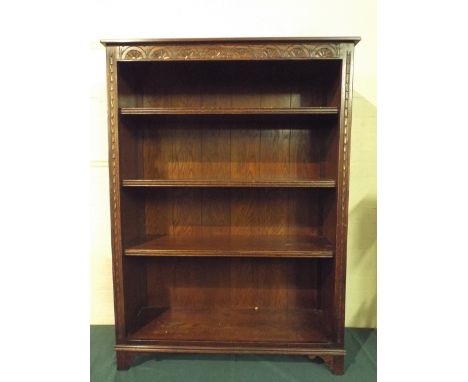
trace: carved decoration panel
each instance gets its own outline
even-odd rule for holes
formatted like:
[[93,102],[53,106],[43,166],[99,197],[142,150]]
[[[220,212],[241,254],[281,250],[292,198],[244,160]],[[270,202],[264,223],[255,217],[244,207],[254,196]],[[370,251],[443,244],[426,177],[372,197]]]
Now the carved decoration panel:
[[318,44],[305,43],[303,44],[273,44],[211,45],[172,45],[168,46],[160,45],[119,46],[119,60],[220,60],[265,59],[324,58],[338,58],[340,55],[340,44]]

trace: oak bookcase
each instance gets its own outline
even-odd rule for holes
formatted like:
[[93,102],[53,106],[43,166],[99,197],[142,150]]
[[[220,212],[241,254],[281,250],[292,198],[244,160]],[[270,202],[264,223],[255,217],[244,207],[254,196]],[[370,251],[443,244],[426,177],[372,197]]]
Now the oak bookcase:
[[353,58],[353,49],[359,38],[314,38],[142,40],[106,40],[109,129],[109,156],[117,367],[124,370],[130,367],[136,354],[157,352],[290,354],[322,358],[334,374],[344,373],[344,310]]

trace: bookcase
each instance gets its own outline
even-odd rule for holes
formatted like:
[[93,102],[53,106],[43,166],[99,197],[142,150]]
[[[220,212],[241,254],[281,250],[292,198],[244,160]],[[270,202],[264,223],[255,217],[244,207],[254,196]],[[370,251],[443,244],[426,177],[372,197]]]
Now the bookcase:
[[110,191],[117,368],[128,370],[137,354],[158,352],[177,353],[285,354],[321,358],[334,374],[344,373],[344,318],[348,193],[352,90],[353,51],[359,37],[335,38],[314,38],[142,40],[104,40],[107,56]]

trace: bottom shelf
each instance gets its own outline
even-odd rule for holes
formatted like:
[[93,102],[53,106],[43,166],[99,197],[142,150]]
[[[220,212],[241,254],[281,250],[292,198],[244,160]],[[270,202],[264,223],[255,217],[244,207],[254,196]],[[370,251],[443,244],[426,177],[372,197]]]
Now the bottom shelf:
[[328,342],[322,312],[311,309],[284,310],[257,308],[249,309],[227,308],[212,309],[152,308],[145,308],[140,312],[138,329],[128,336],[128,340],[152,341],[150,340],[223,341],[296,342],[321,343]]

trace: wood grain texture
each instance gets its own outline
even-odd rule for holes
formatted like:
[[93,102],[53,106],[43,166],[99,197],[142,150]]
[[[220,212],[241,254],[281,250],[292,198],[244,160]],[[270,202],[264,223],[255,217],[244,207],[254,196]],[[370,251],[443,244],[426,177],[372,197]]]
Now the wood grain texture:
[[236,144],[232,144],[230,149],[231,153],[231,179],[235,179],[252,180],[260,178],[260,131],[256,129],[244,129],[236,128],[231,131],[231,142],[235,142]]
[[121,115],[164,115],[169,116],[186,115],[338,115],[341,100],[336,96],[339,86],[340,60],[321,61],[317,60],[264,62],[260,61],[224,62],[204,61],[191,62],[174,62],[169,65],[164,62],[128,62],[122,64],[122,83],[126,84],[125,98],[119,103]]
[[[145,241],[125,249],[125,255],[130,256],[213,256],[217,257],[221,256],[280,257],[333,257],[333,252],[331,244],[325,238],[309,236],[294,236],[280,235],[281,232],[269,233],[265,235],[223,235],[219,233],[214,236],[208,229],[208,233],[193,235],[189,234],[176,236],[163,236]],[[281,231],[286,233],[287,226]]]
[[231,174],[230,164],[231,152],[231,132],[229,128],[220,128],[206,129],[207,128],[201,130],[201,174],[202,179],[208,179],[212,180],[217,179],[229,179]]
[[[217,174],[208,175],[209,171],[203,171],[203,175],[210,178],[194,179],[124,179],[121,186],[130,188],[165,187],[195,187],[234,188],[245,187],[252,188],[252,187],[269,188],[336,188],[336,181],[332,179],[321,179],[313,180],[289,178],[276,177],[269,179],[259,177],[259,178],[248,180],[239,179],[227,180],[220,170]],[[214,167],[225,168],[225,162],[213,163],[208,167]],[[215,179],[220,176],[219,180]],[[261,163],[262,167],[265,164]]]
[[215,307],[226,303],[226,290],[229,290],[229,280],[225,278],[225,272],[226,266],[223,262],[217,261],[213,261],[209,263],[192,258],[185,259],[177,258],[174,262],[174,266],[173,283],[170,287],[172,291],[172,298],[169,305],[171,308],[198,309],[202,307]]
[[106,41],[109,120],[109,161],[117,364],[119,369],[129,368],[135,353],[162,352],[297,354],[322,357],[333,373],[343,373],[344,343],[344,310],[353,60],[355,38],[298,39],[155,40]]
[[231,231],[231,206],[230,191],[222,188],[203,190],[201,202],[202,206],[202,228],[201,226],[202,233],[200,237],[212,237],[210,238],[218,237],[225,238],[229,236]]
[[286,189],[282,188],[263,188],[247,187],[239,188],[183,187],[181,188],[154,188],[146,189],[136,188],[126,189],[127,192],[138,193],[140,200],[145,206],[145,227],[140,236],[165,235],[185,237],[189,235],[208,234],[256,236],[305,236],[321,236],[320,206],[320,192],[327,189],[301,188]]
[[196,236],[200,235],[202,231],[201,224],[202,220],[201,191],[200,189],[176,189],[171,192],[173,198],[172,209],[172,234],[175,236]]
[[[316,275],[316,264],[322,259],[306,258],[272,258],[268,259],[252,257],[182,257],[164,256],[162,257],[144,257],[136,259],[145,264],[147,269],[147,306],[162,308],[185,308],[189,305],[194,307],[210,309],[221,308],[251,309],[258,308],[285,309],[316,309],[318,301],[316,297],[318,285]],[[197,303],[192,304],[191,299]]]
[[336,136],[337,132],[336,119],[314,120],[301,119],[296,121],[266,118],[220,120],[210,118],[197,120],[126,120],[122,130],[129,142],[124,146],[125,152],[122,157],[125,164],[122,185],[126,187],[160,186],[213,187],[335,187],[337,172],[332,160],[337,154]]
[[272,177],[273,178],[286,178],[290,176],[289,166],[290,162],[290,149],[291,129],[281,129],[280,125],[278,128],[272,129],[264,129],[260,130],[260,170],[259,168],[260,178]]
[[227,341],[260,341],[297,342],[310,342],[314,343],[329,342],[321,330],[321,314],[311,309],[294,310],[272,309],[220,309],[216,308],[207,310],[187,307],[178,309],[152,309],[141,314],[155,317],[151,319],[143,318],[148,323],[129,336],[129,340],[144,340],[156,338],[161,340],[210,341],[222,340]]
[[[293,108],[271,107],[272,106],[255,108],[246,106],[248,107],[228,107],[230,108],[222,107],[216,108],[212,107],[204,108],[191,108],[187,107],[161,108],[151,107],[144,108],[140,107],[128,107],[120,109],[120,114],[123,115],[203,115],[287,115],[291,114],[314,115],[337,115],[339,111],[337,107],[297,107]],[[272,99],[276,99],[273,95]],[[271,102],[267,104],[271,106]],[[208,99],[206,96],[204,100]]]
[[[173,152],[174,131],[170,125],[168,126],[163,126],[157,129],[143,129],[143,140],[142,144],[143,148],[142,164],[143,168],[143,179],[173,178],[174,177],[172,172]],[[128,158],[128,161],[134,161],[138,158]]]
[[189,179],[196,178],[201,172],[202,145],[201,138],[201,133],[199,129],[195,128],[190,128],[180,127],[174,135],[172,142],[172,159],[170,163],[170,173],[172,178],[177,179]]

